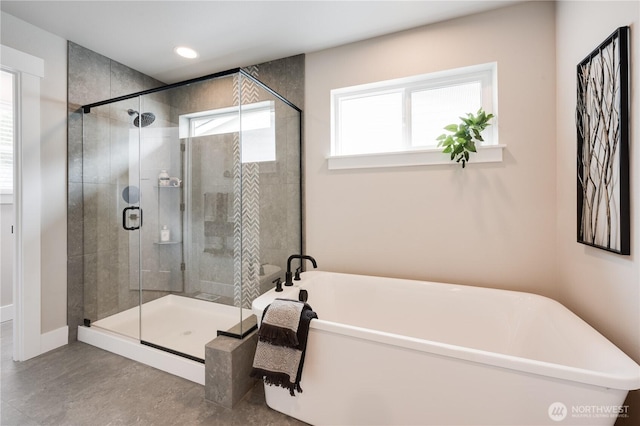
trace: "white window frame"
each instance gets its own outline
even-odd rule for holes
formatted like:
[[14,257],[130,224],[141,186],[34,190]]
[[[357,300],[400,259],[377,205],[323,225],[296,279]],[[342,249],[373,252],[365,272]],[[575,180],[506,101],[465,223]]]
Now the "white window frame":
[[[484,133],[486,142],[477,146],[478,152],[474,154],[469,163],[498,162],[502,161],[502,151],[505,146],[498,144],[497,62],[483,64],[426,74],[331,90],[331,154],[328,158],[328,169],[370,168],[446,164],[458,164],[450,161],[450,156],[442,153],[442,147],[411,147],[411,93],[419,91],[477,81],[482,81],[482,106],[484,110],[496,116]],[[401,150],[391,152],[352,154],[346,155],[340,154],[340,104],[343,100],[394,92],[403,93],[403,145]],[[458,117],[453,117],[451,122],[455,122]]]

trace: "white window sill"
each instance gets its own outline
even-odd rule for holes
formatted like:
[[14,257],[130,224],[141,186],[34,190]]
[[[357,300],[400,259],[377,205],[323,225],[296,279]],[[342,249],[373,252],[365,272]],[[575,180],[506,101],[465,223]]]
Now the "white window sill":
[[[335,156],[328,157],[328,169],[333,170],[367,168],[396,167],[451,164],[460,166],[459,163],[450,160],[450,154],[443,154],[441,148],[435,148],[422,150],[398,152],[366,154]],[[486,146],[479,146],[477,152],[471,154],[470,160],[467,165],[478,163],[499,162],[503,162],[503,149],[507,147],[504,145],[490,145]]]

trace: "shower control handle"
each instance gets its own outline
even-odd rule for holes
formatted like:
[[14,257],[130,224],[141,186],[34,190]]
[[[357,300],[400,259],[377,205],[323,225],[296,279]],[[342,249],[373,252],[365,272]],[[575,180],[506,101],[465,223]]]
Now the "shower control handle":
[[[131,231],[139,229],[142,227],[143,219],[143,212],[141,208],[137,206],[131,206],[123,209],[123,228],[126,230]],[[139,226],[127,226],[127,211],[133,211],[138,209],[139,213]],[[128,216],[132,219],[138,219],[138,215],[135,213],[133,213]]]

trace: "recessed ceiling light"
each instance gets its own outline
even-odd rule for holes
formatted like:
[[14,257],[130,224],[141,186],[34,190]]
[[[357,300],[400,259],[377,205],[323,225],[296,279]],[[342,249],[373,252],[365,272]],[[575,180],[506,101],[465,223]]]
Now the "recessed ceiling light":
[[194,50],[190,48],[182,46],[179,46],[174,49],[175,53],[185,58],[192,59],[197,57],[198,53]]

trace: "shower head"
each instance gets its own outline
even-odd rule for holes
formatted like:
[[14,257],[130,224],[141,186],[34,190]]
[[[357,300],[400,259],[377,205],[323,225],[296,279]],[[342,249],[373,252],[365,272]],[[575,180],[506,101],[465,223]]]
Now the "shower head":
[[137,115],[133,123],[136,127],[146,127],[153,123],[156,117],[153,113],[147,112],[140,114],[139,112],[132,109],[130,109],[126,112],[131,116]]

